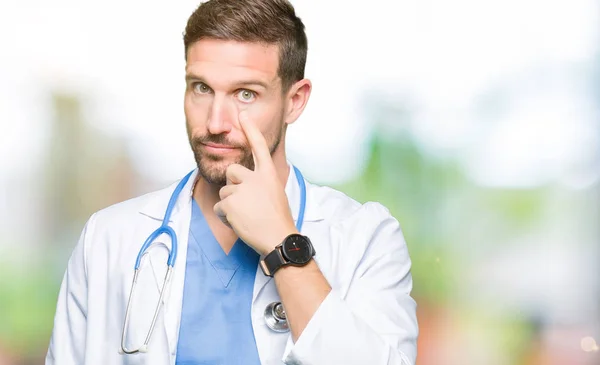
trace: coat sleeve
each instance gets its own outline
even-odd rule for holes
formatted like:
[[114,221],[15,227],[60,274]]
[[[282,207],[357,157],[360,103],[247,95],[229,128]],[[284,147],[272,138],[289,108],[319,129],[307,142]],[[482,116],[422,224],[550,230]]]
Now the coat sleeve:
[[[321,304],[295,343],[290,336],[282,359],[285,364],[315,365],[319,364],[374,365],[414,365],[416,360],[416,345],[418,334],[415,301],[409,296],[412,289],[411,262],[402,232],[396,219],[392,217],[387,209],[378,203],[365,203],[358,212],[337,228],[337,239],[341,241],[336,270],[352,273],[349,287],[332,285],[332,290]],[[357,252],[362,252],[357,260],[351,254],[342,252]]]
[[94,224],[94,216],[92,216],[86,224],[68,262],[67,268],[63,278],[58,297],[53,329],[45,361],[45,365],[84,365],[86,345],[88,293],[87,282],[86,249]]

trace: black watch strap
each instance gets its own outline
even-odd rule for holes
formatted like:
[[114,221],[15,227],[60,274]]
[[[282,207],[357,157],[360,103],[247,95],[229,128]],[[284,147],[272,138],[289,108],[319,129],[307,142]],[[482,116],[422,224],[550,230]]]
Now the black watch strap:
[[272,277],[277,270],[287,263],[282,254],[281,250],[281,246],[277,246],[275,249],[265,256],[265,257],[260,263],[261,268],[264,274]]

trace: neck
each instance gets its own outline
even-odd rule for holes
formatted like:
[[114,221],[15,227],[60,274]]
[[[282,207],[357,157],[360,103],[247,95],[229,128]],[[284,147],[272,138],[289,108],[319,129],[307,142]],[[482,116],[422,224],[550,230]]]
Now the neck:
[[[222,187],[221,185],[213,184],[208,182],[200,176],[194,188],[193,197],[198,204],[204,215],[209,214],[214,215],[213,209],[214,205],[220,201],[219,191]],[[273,155],[273,160],[277,174],[278,179],[284,189],[287,183],[290,171],[285,155],[278,157],[278,153]]]

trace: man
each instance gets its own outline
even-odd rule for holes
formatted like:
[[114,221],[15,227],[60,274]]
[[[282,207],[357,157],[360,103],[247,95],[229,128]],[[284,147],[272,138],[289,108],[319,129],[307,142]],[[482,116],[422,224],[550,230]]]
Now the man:
[[[410,258],[398,223],[380,203],[360,204],[336,190],[307,183],[285,157],[286,127],[298,118],[308,102],[312,85],[304,76],[307,47],[304,25],[286,0],[212,0],[200,5],[189,19],[184,36],[186,64],[186,87],[184,101],[187,131],[198,168],[174,186],[103,209],[90,218],[73,253],[62,284],[46,364],[341,364],[415,364],[417,323],[411,291]],[[140,267],[132,284],[133,267]]]

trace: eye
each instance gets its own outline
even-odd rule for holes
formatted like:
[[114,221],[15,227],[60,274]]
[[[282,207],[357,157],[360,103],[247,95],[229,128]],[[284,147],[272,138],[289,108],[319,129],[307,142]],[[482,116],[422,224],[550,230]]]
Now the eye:
[[198,94],[207,94],[211,92],[211,89],[205,84],[201,82],[199,82],[194,84],[193,85],[193,91]]
[[243,102],[250,102],[254,100],[256,96],[255,92],[245,89],[241,89],[237,94],[238,99]]

